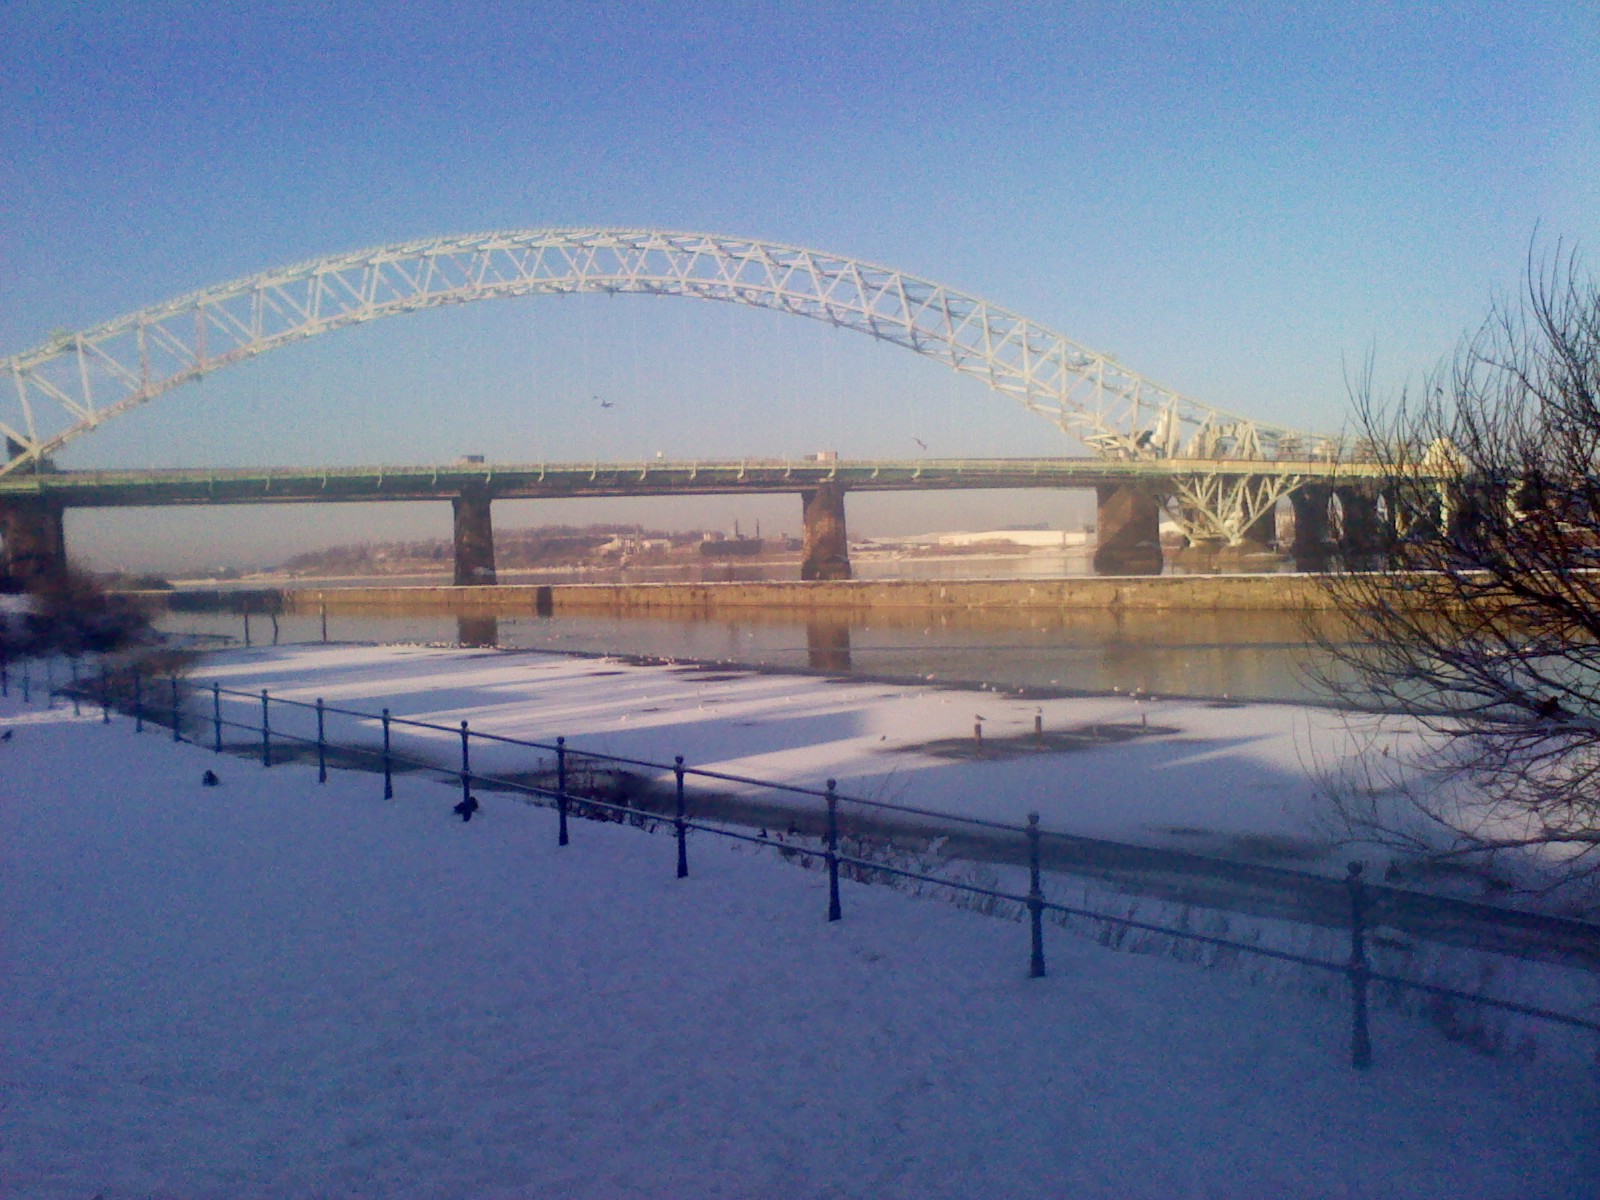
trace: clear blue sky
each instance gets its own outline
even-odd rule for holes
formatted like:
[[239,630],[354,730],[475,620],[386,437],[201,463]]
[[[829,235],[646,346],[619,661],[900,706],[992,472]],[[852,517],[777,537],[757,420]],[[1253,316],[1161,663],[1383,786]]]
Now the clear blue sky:
[[[1344,368],[1375,352],[1381,381],[1419,376],[1518,279],[1531,241],[1569,240],[1600,262],[1600,4],[1556,4],[360,4],[12,3],[0,11],[8,62],[0,77],[0,354],[214,283],[322,254],[435,234],[567,224],[700,229],[807,245],[908,270],[992,299],[1204,401],[1300,426],[1335,429],[1345,417]],[[430,461],[478,451],[505,459],[808,453],[911,454],[915,435],[937,454],[1070,452],[1054,428],[915,355],[789,317],[668,299],[583,297],[498,302],[386,321],[288,349],[167,396],[73,445],[63,465]],[[97,564],[252,556],[361,534],[443,533],[445,506],[279,513],[73,515],[69,535]],[[852,502],[853,532],[1067,518],[1058,497]],[[499,521],[627,519],[798,524],[797,499],[751,504],[518,506]]]

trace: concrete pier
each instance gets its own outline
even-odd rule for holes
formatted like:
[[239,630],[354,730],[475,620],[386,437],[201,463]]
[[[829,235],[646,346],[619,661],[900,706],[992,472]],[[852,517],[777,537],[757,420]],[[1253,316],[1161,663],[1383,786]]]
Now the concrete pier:
[[486,489],[478,487],[463,489],[452,501],[454,520],[454,581],[457,586],[492,585],[497,582],[491,516],[491,499]]
[[1096,571],[1109,574],[1153,575],[1161,573],[1162,565],[1159,525],[1161,506],[1160,497],[1154,492],[1135,485],[1102,485],[1097,487],[1097,545],[1093,560]]
[[25,584],[58,576],[65,572],[67,562],[64,526],[64,509],[59,501],[40,498],[15,498],[0,502],[0,555],[0,563],[8,573]]
[[844,488],[836,482],[824,482],[816,488],[802,492],[804,533],[800,579],[804,581],[839,581],[851,578],[844,504]]
[[1384,552],[1387,534],[1380,521],[1376,494],[1366,487],[1338,487],[1333,490],[1342,510],[1342,534],[1339,547],[1346,557],[1359,559]]

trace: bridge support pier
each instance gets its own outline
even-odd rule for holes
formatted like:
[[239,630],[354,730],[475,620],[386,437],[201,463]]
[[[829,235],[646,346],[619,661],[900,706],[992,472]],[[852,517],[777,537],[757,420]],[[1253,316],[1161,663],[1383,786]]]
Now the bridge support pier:
[[1330,540],[1329,505],[1333,489],[1324,484],[1305,484],[1289,493],[1293,514],[1293,530],[1290,552],[1298,568],[1302,570],[1320,570],[1326,565]]
[[846,580],[851,579],[844,504],[845,487],[835,482],[823,482],[815,489],[802,491],[803,515],[803,544],[801,570],[801,580]]
[[452,500],[454,519],[454,582],[456,586],[491,585],[497,583],[490,507],[491,498],[486,488],[478,486],[464,489]]
[[1340,487],[1333,490],[1342,510],[1342,534],[1340,540],[1340,549],[1347,562],[1366,559],[1384,552],[1387,539],[1379,517],[1378,498],[1375,492],[1366,488]]
[[1160,574],[1163,564],[1159,529],[1161,502],[1158,494],[1136,486],[1119,484],[1097,486],[1097,544],[1093,561],[1096,572],[1102,574]]
[[41,498],[17,498],[0,502],[0,540],[3,544],[0,566],[16,580],[25,586],[61,576],[65,572],[67,561],[64,527],[64,508],[59,502]]

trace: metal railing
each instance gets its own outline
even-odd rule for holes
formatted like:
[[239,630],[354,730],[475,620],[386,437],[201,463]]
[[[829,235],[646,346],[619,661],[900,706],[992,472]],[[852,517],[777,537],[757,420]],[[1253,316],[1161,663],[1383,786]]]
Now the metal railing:
[[[1324,909],[1330,887],[1344,894],[1341,926],[1350,938],[1347,958],[1332,959],[1048,899],[1044,893],[1042,844],[1047,840],[1115,847],[1145,856],[1167,852],[1042,830],[1037,812],[1022,826],[842,794],[830,778],[822,789],[688,766],[680,754],[671,764],[573,748],[564,736],[542,742],[471,729],[467,719],[454,726],[339,706],[220,687],[189,689],[175,676],[152,680],[135,666],[84,673],[74,659],[64,679],[48,664],[42,688],[48,705],[63,695],[79,713],[86,700],[100,707],[102,723],[125,711],[141,733],[146,721],[170,728],[173,741],[209,742],[213,752],[258,752],[262,768],[314,756],[319,783],[326,783],[330,764],[381,771],[384,799],[395,798],[395,775],[408,772],[442,774],[459,783],[464,806],[474,786],[515,794],[556,811],[558,846],[570,845],[573,816],[606,819],[640,826],[671,825],[679,879],[689,875],[688,834],[694,832],[783,851],[828,871],[827,921],[843,919],[840,872],[862,881],[880,877],[914,881],[993,902],[1012,903],[1029,918],[1029,977],[1047,975],[1043,918],[1049,913],[1295,965],[1348,981],[1350,1004],[1350,1062],[1358,1070],[1372,1064],[1369,1001],[1374,984],[1452,1000],[1600,1034],[1600,1021],[1474,991],[1466,991],[1374,969],[1367,950],[1375,912],[1397,895],[1415,896],[1427,906],[1462,906],[1486,922],[1516,929],[1547,927],[1563,932],[1600,962],[1600,926],[1370,885],[1360,863],[1350,863],[1345,879],[1204,859],[1224,874],[1241,870],[1299,882]],[[847,851],[842,844],[841,808],[854,811],[858,847],[866,849],[870,830],[963,827],[987,836],[1016,839],[1029,884],[1025,892],[990,886]],[[669,793],[640,802],[597,785],[602,773],[625,768],[671,783]],[[715,817],[731,795],[747,820],[762,813],[790,818],[789,834],[816,834],[815,846]],[[513,774],[474,764],[474,747],[540,754],[534,772]],[[26,704],[36,691],[28,660],[14,665],[0,657],[0,696],[17,686]],[[767,800],[758,805],[725,789],[702,789],[692,804],[689,781],[733,786],[810,805],[799,809]],[[451,746],[455,761],[396,747],[400,733]],[[342,719],[367,736],[342,741],[329,737],[329,718]],[[1275,914],[1297,925],[1328,928],[1335,922]],[[194,696],[209,697],[208,715],[187,711]],[[236,719],[241,704],[258,716],[249,721]],[[227,742],[225,730],[248,735],[245,742]]]

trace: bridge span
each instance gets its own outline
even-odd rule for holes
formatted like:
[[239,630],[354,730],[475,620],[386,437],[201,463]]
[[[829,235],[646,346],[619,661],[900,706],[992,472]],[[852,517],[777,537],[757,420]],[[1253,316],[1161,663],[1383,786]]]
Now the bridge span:
[[[0,478],[0,532],[12,572],[26,576],[56,571],[66,560],[64,513],[69,508],[449,500],[454,510],[455,579],[458,584],[492,583],[495,578],[491,505],[495,499],[799,493],[805,532],[802,579],[849,579],[845,492],[1025,488],[1092,488],[1096,490],[1099,540],[1095,563],[1101,570],[1140,573],[1160,571],[1159,522],[1162,512],[1209,486],[1259,495],[1264,505],[1287,493],[1296,506],[1296,553],[1307,555],[1328,538],[1328,498],[1338,493],[1347,538],[1366,528],[1355,516],[1361,510],[1378,468],[1361,464],[1341,464],[1335,481],[1330,463],[1313,461],[1119,460],[1101,458],[846,460],[821,455],[804,459],[750,458],[735,460],[508,464],[459,461],[446,464],[352,467],[197,468],[16,472]],[[1245,529],[1219,531],[1218,542],[1265,544],[1273,540],[1273,508],[1263,506]]]

